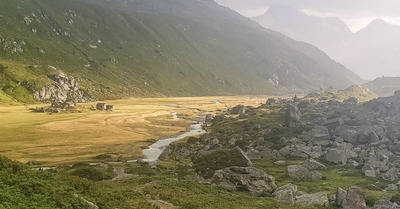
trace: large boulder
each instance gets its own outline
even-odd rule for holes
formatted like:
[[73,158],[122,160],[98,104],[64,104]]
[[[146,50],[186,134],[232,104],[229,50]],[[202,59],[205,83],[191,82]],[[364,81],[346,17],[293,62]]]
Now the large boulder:
[[308,160],[304,161],[303,166],[304,167],[310,171],[315,170],[325,170],[327,169],[326,166],[321,163],[320,163],[313,159],[306,159]]
[[327,206],[329,205],[329,201],[326,193],[324,192],[317,192],[319,193],[311,194],[304,194],[296,197],[296,199],[295,203],[297,204],[305,207],[306,206],[314,205],[321,206]]
[[280,149],[279,152],[283,157],[287,157],[289,156],[301,158],[308,158],[311,156],[312,152],[312,148],[302,144],[298,144],[294,145],[293,144],[291,145],[287,145],[287,146]]
[[332,162],[338,164],[345,165],[348,161],[350,159],[355,158],[359,155],[355,152],[354,153],[353,147],[351,144],[347,143],[343,143],[339,145],[338,144],[337,148],[328,149],[327,151],[326,158],[327,161]]
[[366,204],[362,191],[359,187],[353,186],[346,191],[339,187],[336,193],[336,204],[340,207],[346,209],[366,209]]
[[400,169],[393,167],[394,168],[390,168],[386,173],[381,174],[381,177],[386,180],[391,181],[395,181],[400,179],[399,176],[400,178]]
[[301,119],[301,113],[296,103],[291,103],[288,107],[285,120],[286,124],[287,124],[291,127],[295,127],[300,124],[301,124],[300,117]]
[[328,128],[324,126],[320,126],[316,125],[309,131],[303,135],[303,140],[312,144],[319,144],[319,142],[323,141],[330,140],[331,136],[330,136]]
[[213,177],[213,181],[217,184],[221,186],[225,186],[234,188],[241,191],[246,191],[255,196],[259,196],[266,192],[273,193],[277,187],[275,183],[274,177],[267,174],[263,171],[259,169],[252,167],[240,167],[235,166],[231,167],[216,171]]
[[308,180],[310,175],[310,174],[309,170],[304,167],[305,166],[299,165],[289,165],[287,168],[287,174],[288,174],[290,178],[297,180]]
[[389,196],[386,196],[384,197],[383,197],[375,203],[373,209],[400,209],[400,206],[396,203],[391,202],[391,198],[393,197]]
[[322,174],[317,171],[313,171],[311,172],[306,168],[302,165],[289,165],[287,168],[287,174],[288,174],[290,178],[301,181],[318,181],[322,180]]
[[326,159],[327,161],[332,162],[338,164],[344,165],[346,164],[348,159],[347,158],[346,154],[343,150],[339,149],[329,149],[326,155]]
[[366,144],[378,142],[380,139],[374,129],[374,127],[370,126],[364,126],[359,128],[355,137],[356,137],[356,143],[361,144]]
[[275,193],[274,191],[275,199],[279,202],[285,204],[295,204],[295,199],[297,191],[297,186],[293,184],[287,184],[285,185],[280,187],[276,189]]
[[341,125],[343,125],[344,121],[342,118],[331,118],[333,119],[328,119],[325,123],[324,125],[329,128],[332,128],[333,129]]
[[376,173],[375,170],[371,170],[373,169],[369,170],[365,170],[364,173],[365,177],[370,178],[375,178],[376,177]]
[[303,145],[294,145],[296,146],[292,146],[291,155],[293,157],[305,158],[309,158],[312,152],[312,149],[310,147]]
[[246,106],[240,105],[238,105],[229,110],[229,113],[232,114],[245,114],[246,112]]
[[348,126],[340,126],[336,128],[336,135],[337,135],[342,138],[343,138],[343,140],[347,142],[352,144],[356,144],[357,141],[356,140],[357,131],[352,129]]

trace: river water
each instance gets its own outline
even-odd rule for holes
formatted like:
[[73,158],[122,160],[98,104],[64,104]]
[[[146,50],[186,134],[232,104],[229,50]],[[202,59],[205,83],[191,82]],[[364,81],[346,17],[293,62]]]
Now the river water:
[[155,143],[149,146],[149,148],[143,150],[143,154],[144,156],[143,161],[148,162],[156,162],[161,154],[166,149],[168,145],[175,141],[177,141],[185,138],[191,136],[199,135],[207,132],[203,129],[203,127],[204,123],[202,122],[193,121],[193,124],[188,128],[186,132],[175,136],[161,139]]

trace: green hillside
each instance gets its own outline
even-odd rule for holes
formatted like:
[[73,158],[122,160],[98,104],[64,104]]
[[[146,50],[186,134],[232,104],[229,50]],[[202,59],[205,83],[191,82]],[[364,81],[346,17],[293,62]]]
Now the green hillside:
[[[321,51],[310,45],[292,40],[278,33],[268,30],[230,10],[220,6],[212,1],[196,0],[167,0],[96,1],[50,0],[0,0],[0,62],[3,66],[0,75],[2,92],[22,102],[31,102],[32,98],[14,96],[22,91],[31,93],[47,84],[48,65],[53,66],[76,78],[83,90],[100,99],[110,99],[129,96],[186,96],[285,93],[289,92],[302,93],[328,86],[343,88],[362,81],[359,77],[341,65],[332,60]],[[23,73],[24,77],[10,73],[15,65],[20,65],[28,71]],[[31,78],[32,74],[39,78],[33,84]]]

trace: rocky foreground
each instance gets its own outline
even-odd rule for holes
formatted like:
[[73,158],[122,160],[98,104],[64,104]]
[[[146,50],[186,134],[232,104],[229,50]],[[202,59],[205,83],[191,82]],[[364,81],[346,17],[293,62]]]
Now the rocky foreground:
[[[184,178],[191,180],[228,187],[257,196],[272,196],[281,203],[305,206],[316,205],[343,208],[373,208],[377,209],[400,208],[392,196],[397,194],[400,176],[400,90],[391,97],[374,99],[361,104],[356,97],[350,97],[341,101],[307,97],[302,99],[284,100],[269,99],[266,103],[257,108],[237,106],[218,116],[207,115],[207,121],[209,133],[203,135],[199,138],[191,138],[185,143],[172,144],[163,154],[162,158],[172,157],[179,162],[190,157],[188,173]],[[323,175],[325,170],[340,169],[352,169],[363,172],[362,181],[371,183],[357,185],[357,182],[347,188],[336,187],[334,195],[329,189],[308,193],[301,191],[296,184],[304,185],[308,182],[313,182],[317,185],[324,180],[339,181]],[[285,179],[280,182],[263,170],[254,166],[253,162],[262,159],[272,160],[276,166],[286,166]],[[365,188],[372,191],[379,191],[379,195],[371,202],[364,193]]]

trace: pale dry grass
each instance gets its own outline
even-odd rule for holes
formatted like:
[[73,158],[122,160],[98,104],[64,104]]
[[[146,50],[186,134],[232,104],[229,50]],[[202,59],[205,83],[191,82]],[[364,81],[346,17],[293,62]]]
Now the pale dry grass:
[[[80,113],[63,113],[59,114],[33,113],[28,110],[31,106],[10,106],[0,107],[0,154],[24,162],[31,160],[43,162],[47,165],[78,161],[93,160],[94,156],[105,153],[114,153],[130,158],[137,158],[142,156],[142,147],[148,145],[147,139],[157,139],[184,131],[190,125],[190,121],[182,119],[173,119],[171,113],[175,112],[188,118],[196,117],[195,113],[206,112],[213,112],[217,110],[223,110],[230,106],[240,104],[258,106],[260,102],[265,102],[268,96],[258,97],[230,96],[232,97],[198,97],[176,98],[132,98],[105,102],[116,106],[116,110],[111,112],[101,111],[84,111]],[[218,100],[222,104],[216,104],[214,100]],[[95,103],[83,105],[89,107]]]

